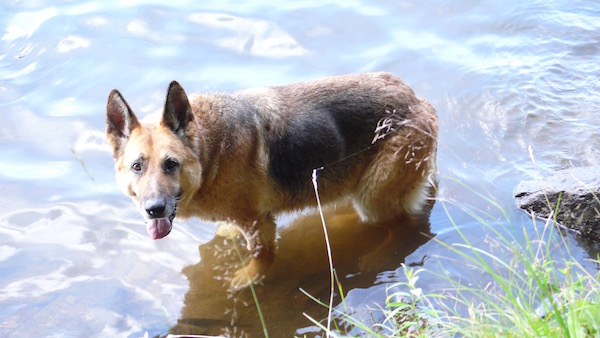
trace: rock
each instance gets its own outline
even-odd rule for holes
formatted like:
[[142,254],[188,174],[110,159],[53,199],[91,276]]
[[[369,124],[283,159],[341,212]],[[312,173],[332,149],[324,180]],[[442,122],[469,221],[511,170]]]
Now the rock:
[[547,219],[556,217],[556,221],[565,227],[575,230],[583,236],[600,242],[600,167],[584,167],[559,171],[550,177],[539,180],[520,182],[515,189],[514,194],[517,206],[529,212],[533,212],[535,216]]

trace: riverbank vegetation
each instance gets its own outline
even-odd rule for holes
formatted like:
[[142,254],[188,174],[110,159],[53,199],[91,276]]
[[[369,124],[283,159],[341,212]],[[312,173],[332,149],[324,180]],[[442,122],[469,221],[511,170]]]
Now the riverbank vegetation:
[[[348,323],[339,327],[352,327],[352,330],[329,330],[329,336],[351,336],[365,331],[368,336],[391,337],[600,337],[600,274],[584,267],[580,261],[571,254],[565,233],[551,217],[546,223],[537,221],[532,217],[531,223],[523,226],[533,226],[535,230],[535,239],[530,236],[531,231],[523,230],[523,242],[501,232],[490,213],[455,204],[454,205],[474,219],[494,235],[490,247],[500,248],[503,253],[502,258],[493,253],[499,250],[485,250],[472,244],[455,221],[448,208],[450,201],[439,200],[449,219],[462,239],[463,243],[446,243],[433,239],[466,262],[465,269],[484,277],[485,285],[456,280],[443,268],[443,259],[439,260],[440,266],[435,269],[403,266],[404,281],[390,287],[384,312],[386,319],[370,326],[358,322],[346,314],[339,314],[337,318]],[[433,274],[448,281],[452,287],[435,293],[424,293],[418,279],[425,274]],[[492,200],[480,195],[502,215],[507,223],[509,218],[504,210]],[[591,261],[598,267],[600,263],[597,257]]]

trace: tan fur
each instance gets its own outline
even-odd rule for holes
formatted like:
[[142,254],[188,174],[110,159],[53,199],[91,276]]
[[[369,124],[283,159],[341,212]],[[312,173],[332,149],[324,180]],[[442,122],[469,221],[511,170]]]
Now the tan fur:
[[[437,135],[437,119],[434,109],[425,100],[417,98],[409,87],[397,77],[386,73],[372,73],[329,78],[282,87],[259,88],[228,94],[197,94],[189,101],[182,88],[175,81],[170,86],[161,122],[139,121],[117,91],[110,93],[107,111],[107,136],[115,157],[118,183],[124,192],[131,196],[144,215],[148,209],[147,203],[158,198],[165,201],[166,209],[184,218],[195,216],[215,221],[224,220],[234,222],[246,237],[252,257],[246,268],[238,271],[232,282],[233,286],[242,286],[263,276],[273,259],[275,244],[275,228],[274,217],[277,213],[314,206],[315,198],[307,168],[295,168],[295,154],[285,153],[290,149],[299,149],[297,156],[325,166],[318,173],[320,198],[325,203],[350,198],[363,221],[386,221],[403,214],[417,215],[423,207],[433,180]],[[142,170],[136,173],[131,167],[141,158],[145,160]],[[174,170],[168,169],[174,160],[178,164]],[[282,171],[272,161],[287,166]],[[291,148],[296,143],[300,144],[299,148]]]

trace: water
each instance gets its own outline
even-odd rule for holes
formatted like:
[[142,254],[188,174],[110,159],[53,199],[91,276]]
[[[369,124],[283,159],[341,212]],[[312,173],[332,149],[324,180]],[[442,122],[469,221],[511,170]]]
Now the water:
[[[513,206],[512,190],[520,180],[542,177],[556,169],[599,164],[600,98],[600,5],[584,1],[463,1],[383,1],[372,3],[359,1],[245,2],[77,2],[9,1],[0,6],[0,201],[4,207],[0,213],[0,336],[151,336],[167,334],[171,326],[179,332],[263,335],[254,303],[248,291],[231,296],[223,287],[228,266],[236,261],[233,244],[215,236],[216,225],[195,220],[177,223],[173,233],[162,241],[150,241],[132,203],[116,189],[112,160],[104,139],[105,103],[110,90],[118,87],[139,116],[161,108],[168,82],[176,78],[188,92],[242,89],[251,86],[282,84],[336,74],[383,70],[398,74],[437,108],[440,119],[438,200],[427,223],[407,230],[405,243],[398,243],[398,254],[377,267],[361,270],[359,259],[382,239],[380,230],[355,226],[355,216],[343,210],[329,220],[338,276],[342,281],[348,309],[366,322],[381,315],[375,310],[384,305],[386,287],[403,280],[400,263],[421,263],[434,270],[442,261],[449,276],[483,286],[487,278],[472,271],[440,245],[418,234],[424,231],[447,243],[463,243],[442,207],[445,201],[456,223],[473,244],[500,255],[508,255],[492,245],[495,235],[480,223],[461,213],[457,204],[491,212],[492,226],[519,239],[524,229],[531,235],[535,232],[531,219]],[[303,312],[322,320],[326,311],[299,291],[299,287],[322,300],[328,297],[328,273],[319,221],[314,215],[281,218],[279,256],[265,285],[257,287],[257,295],[272,337],[315,332]],[[587,259],[596,253],[593,245],[568,237],[572,252],[588,269],[596,269]],[[434,291],[449,287],[444,279],[422,276],[423,288]],[[477,193],[492,197],[507,212],[509,222]]]

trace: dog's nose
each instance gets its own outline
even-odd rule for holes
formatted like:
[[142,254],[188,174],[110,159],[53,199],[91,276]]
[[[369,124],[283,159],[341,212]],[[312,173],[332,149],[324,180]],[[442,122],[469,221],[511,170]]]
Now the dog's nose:
[[145,208],[147,213],[150,218],[159,218],[164,217],[165,209],[166,209],[166,205],[165,201],[161,200],[151,200],[146,203],[146,207]]

